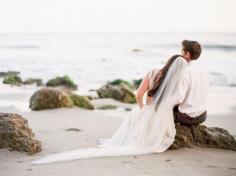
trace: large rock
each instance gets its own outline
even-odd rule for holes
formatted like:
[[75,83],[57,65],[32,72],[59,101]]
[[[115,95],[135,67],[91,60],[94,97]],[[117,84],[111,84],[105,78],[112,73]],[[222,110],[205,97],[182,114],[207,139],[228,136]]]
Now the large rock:
[[136,103],[135,94],[129,89],[123,86],[116,86],[109,84],[107,84],[101,87],[101,88],[97,90],[97,92],[100,98],[112,98],[121,101],[125,103]]
[[235,138],[231,135],[230,135],[228,131],[224,129],[216,127],[211,127],[209,128],[203,125],[191,126],[185,126],[178,124],[176,124],[176,135],[175,140],[170,149],[178,149],[184,147],[191,147],[196,146],[203,147],[218,148],[236,151],[236,142]]
[[30,106],[29,104],[30,109],[35,110],[50,109],[64,107],[72,107],[73,105],[73,103],[68,94],[62,91],[57,90],[52,88],[42,88],[34,93],[31,97],[30,100]]
[[3,82],[4,84],[8,84],[18,86],[22,84],[22,79],[16,74],[11,73],[13,74],[9,74],[4,77]]
[[59,76],[55,78],[50,80],[46,83],[46,86],[55,87],[61,86],[69,89],[76,90],[78,89],[77,85],[75,84],[69,76],[66,76],[60,77]]
[[5,113],[0,113],[0,148],[8,148],[22,152],[27,152],[28,154],[32,154],[37,153],[41,151],[41,143],[39,140],[35,139],[34,134],[30,128],[29,128],[27,120],[20,116],[21,115]]

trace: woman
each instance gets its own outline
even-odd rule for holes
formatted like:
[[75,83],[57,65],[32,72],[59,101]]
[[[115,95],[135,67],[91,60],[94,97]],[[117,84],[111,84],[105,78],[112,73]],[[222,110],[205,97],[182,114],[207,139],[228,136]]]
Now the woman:
[[[40,164],[70,160],[90,158],[112,156],[137,155],[161,152],[167,150],[173,142],[176,133],[175,128],[172,109],[173,109],[176,99],[176,94],[175,92],[178,85],[178,81],[187,65],[187,61],[183,59],[180,55],[175,55],[170,58],[165,66],[159,71],[155,69],[146,74],[141,83],[137,91],[136,97],[139,106],[136,106],[127,116],[119,128],[111,138],[100,140],[100,145],[95,148],[89,148],[74,150],[56,154],[52,154],[39,160],[33,162],[33,164]],[[147,93],[147,104],[143,105],[142,98],[146,91]]]

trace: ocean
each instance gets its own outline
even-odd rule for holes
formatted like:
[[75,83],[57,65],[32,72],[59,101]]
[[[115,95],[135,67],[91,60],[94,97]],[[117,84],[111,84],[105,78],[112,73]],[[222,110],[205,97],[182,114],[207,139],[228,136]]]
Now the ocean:
[[210,86],[236,86],[236,33],[51,33],[49,34],[0,34],[0,71],[8,71],[12,70],[21,72],[20,76],[24,79],[32,77],[42,78],[44,82],[51,78],[58,76],[68,75],[78,84],[79,90],[91,89],[95,89],[108,81],[119,78],[131,81],[134,79],[142,78],[151,68],[161,68],[168,58],[175,54],[180,54],[181,50],[181,41],[186,39],[199,41],[203,47],[203,52],[199,60],[203,66],[209,70],[210,82]]

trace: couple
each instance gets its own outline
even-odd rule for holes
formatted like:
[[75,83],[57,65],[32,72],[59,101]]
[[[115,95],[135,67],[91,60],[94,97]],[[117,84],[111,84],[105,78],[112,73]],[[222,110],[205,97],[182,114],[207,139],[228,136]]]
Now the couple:
[[[116,132],[111,138],[100,140],[98,147],[94,147],[75,150],[49,155],[44,158],[34,161],[33,164],[40,164],[64,161],[89,158],[113,156],[138,155],[163,152],[169,148],[174,141],[176,132],[175,127],[175,123],[180,123],[184,125],[196,125],[205,121],[206,117],[206,102],[208,82],[207,78],[208,76],[203,68],[199,68],[197,59],[198,59],[201,53],[201,45],[196,41],[183,40],[182,43],[182,48],[181,55],[175,55],[170,58],[162,69],[154,69],[148,72],[143,79],[136,93],[136,97],[138,105],[130,112]],[[143,98],[146,92],[146,103],[143,105]]]

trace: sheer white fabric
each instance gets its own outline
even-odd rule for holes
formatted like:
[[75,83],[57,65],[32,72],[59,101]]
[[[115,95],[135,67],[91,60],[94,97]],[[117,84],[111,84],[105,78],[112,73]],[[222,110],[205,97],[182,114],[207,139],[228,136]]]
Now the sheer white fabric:
[[178,85],[178,81],[187,65],[187,63],[182,57],[178,57],[172,64],[168,71],[166,76],[163,82],[156,93],[155,93],[153,102],[151,104],[145,105],[141,109],[137,106],[130,112],[121,125],[115,133],[111,138],[107,139],[100,140],[98,147],[88,148],[81,149],[70,151],[54,154],[49,155],[41,159],[34,161],[33,164],[41,164],[64,161],[79,159],[114,156],[137,155],[155,153],[162,152],[168,149],[173,142],[176,133],[172,110],[176,100],[176,89]]

